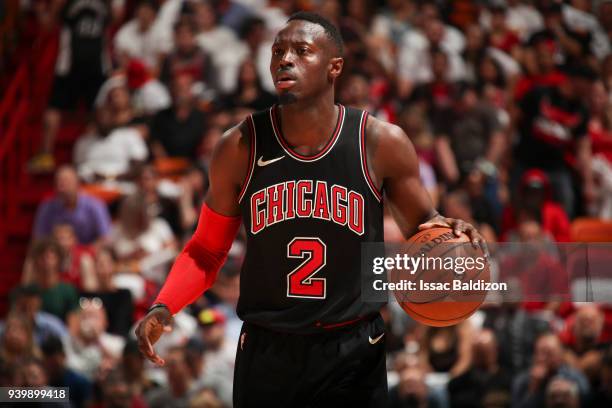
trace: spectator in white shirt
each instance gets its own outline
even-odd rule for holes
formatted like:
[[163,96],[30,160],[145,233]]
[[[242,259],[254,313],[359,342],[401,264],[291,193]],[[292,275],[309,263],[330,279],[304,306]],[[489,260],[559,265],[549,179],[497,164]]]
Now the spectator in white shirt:
[[159,111],[170,107],[172,101],[168,89],[156,78],[152,74],[149,68],[139,60],[132,60],[127,67],[127,84],[132,93],[131,101],[136,116],[146,118],[150,117]]
[[161,0],[157,3],[161,5],[160,6],[156,22],[161,27],[165,40],[172,42],[173,34],[173,28],[176,22],[178,21],[184,6],[185,0]]
[[148,151],[140,133],[135,128],[127,127],[112,128],[111,123],[112,118],[110,111],[107,107],[101,107],[96,113],[96,123],[95,130],[79,138],[75,146],[73,154],[73,160],[77,167],[79,175],[82,179],[90,182],[95,181],[96,177],[109,178],[130,177],[137,163],[145,160],[148,156]]
[[264,21],[269,35],[267,36],[272,40],[275,34],[282,29],[290,15],[293,13],[294,3],[293,1],[276,0],[268,0],[266,6],[260,9],[258,14]]
[[132,125],[134,120],[134,110],[132,106],[131,96],[126,82],[125,77],[121,72],[110,77],[102,86],[96,98],[95,107],[98,108],[103,106],[109,109],[112,118],[110,127],[114,128]]
[[206,0],[193,3],[194,15],[194,20],[196,24],[198,32],[196,38],[198,45],[212,57],[214,65],[218,74],[219,87],[223,94],[229,92],[235,88],[237,75],[243,56],[236,50],[247,47],[242,45],[236,35],[230,28],[223,26],[218,23],[218,16],[211,2]]
[[67,366],[91,380],[98,375],[102,375],[119,361],[125,341],[121,336],[113,335],[106,332],[108,324],[107,316],[102,302],[99,298],[89,299],[81,298],[79,311],[74,320],[74,324],[70,328],[70,336],[66,337],[67,342],[66,347]]
[[[505,0],[506,12],[506,23],[507,27],[516,33],[521,39],[525,41],[534,33],[543,29],[544,25],[543,18],[539,11],[526,1],[522,0]],[[491,13],[486,8],[480,13],[479,23],[482,28],[489,30],[491,25]],[[496,2],[496,6],[504,6],[504,2]]]
[[271,56],[271,48],[272,42],[267,37],[267,30],[264,21],[257,17],[252,17],[245,20],[241,26],[240,33],[240,37],[246,46],[243,45],[242,50],[237,50],[242,56],[241,62],[247,58],[253,58],[256,64],[258,74],[262,80],[262,84],[265,90],[269,92],[276,92],[269,69],[269,63]]
[[168,264],[174,257],[177,244],[169,224],[162,218],[152,216],[148,211],[148,205],[142,193],[135,193],[125,198],[122,202],[119,209],[119,218],[110,235],[113,249],[117,255],[119,262],[118,269],[122,272],[129,272],[142,273],[146,278],[154,280],[159,278],[163,280]]
[[171,100],[170,95],[166,87],[152,75],[148,67],[142,62],[138,60],[131,60],[124,71],[119,71],[105,82],[98,93],[95,103],[96,108],[107,106],[113,110],[118,108],[114,106],[117,98],[112,95],[117,92],[117,89],[121,89],[121,94],[127,93],[129,99],[127,103],[127,108],[129,108],[129,115],[114,115],[127,119],[119,123],[115,123],[114,126],[126,125],[132,123],[136,120],[146,118],[161,110],[168,108],[171,104]]
[[582,32],[589,32],[591,36],[590,51],[599,59],[603,58],[611,52],[610,41],[600,23],[592,14],[588,2],[572,0],[569,4],[563,4],[562,9],[563,19],[569,28],[575,31]]
[[172,46],[164,36],[160,25],[156,23],[157,7],[156,3],[151,0],[140,0],[136,7],[135,14],[135,18],[125,23],[117,33],[115,39],[115,48],[121,65],[126,66],[130,59],[137,59],[141,60],[151,69],[157,69],[161,56],[169,51]]
[[399,89],[400,95],[404,97],[410,94],[412,88],[416,85],[432,81],[433,75],[431,68],[430,51],[434,46],[445,52],[449,59],[448,78],[454,81],[464,80],[466,76],[466,69],[461,54],[465,46],[465,39],[462,33],[456,29],[444,24],[438,17],[434,6],[426,4],[422,8],[420,21],[422,25],[420,29],[412,31],[405,35],[399,52],[398,61]]

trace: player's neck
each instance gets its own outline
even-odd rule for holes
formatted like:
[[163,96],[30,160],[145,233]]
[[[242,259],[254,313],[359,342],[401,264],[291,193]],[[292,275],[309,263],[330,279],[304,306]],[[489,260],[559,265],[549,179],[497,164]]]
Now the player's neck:
[[338,108],[334,103],[332,98],[326,98],[322,100],[304,102],[300,101],[282,106],[279,112],[282,133],[287,142],[292,146],[309,146],[315,149],[328,141],[338,120]]

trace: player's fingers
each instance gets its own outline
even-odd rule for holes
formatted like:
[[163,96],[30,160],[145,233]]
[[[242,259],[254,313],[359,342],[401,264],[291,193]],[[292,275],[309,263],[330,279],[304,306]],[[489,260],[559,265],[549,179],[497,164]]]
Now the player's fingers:
[[419,225],[418,228],[419,231],[437,227],[445,227],[449,228],[452,226],[447,223],[443,221],[436,221],[434,222],[427,222]]
[[140,350],[142,354],[152,361],[153,358],[155,354],[152,345],[145,334],[141,329],[137,335],[138,343],[139,350]]
[[150,360],[155,364],[159,366],[164,366],[166,361],[159,356],[160,355],[154,354],[153,359]]
[[452,228],[453,228],[454,233],[457,237],[461,236],[461,234],[466,232],[467,226],[468,224],[461,220],[455,220]]
[[151,325],[155,323],[150,320],[145,320],[141,322],[136,331],[139,349],[145,357],[154,363],[159,364],[160,359],[163,365],[163,361],[155,352],[153,346],[151,342],[150,337]]
[[165,362],[155,351],[147,335],[146,337],[144,334],[138,337],[138,345],[140,350],[145,357],[155,364],[159,366],[163,366]]
[[482,251],[483,249],[485,259],[488,260],[490,259],[490,252],[486,240],[482,239],[481,238],[480,244]]
[[482,237],[474,227],[470,224],[466,223],[464,232],[470,238],[473,248],[476,249],[480,246],[480,242],[484,240]]
[[173,327],[171,325],[167,324],[163,327],[164,332],[170,333],[171,331],[172,333]]
[[425,230],[433,227],[433,225],[434,224],[430,223],[419,224],[418,229],[420,231]]
[[477,237],[473,238],[472,238],[471,242],[473,249],[478,249],[480,247],[481,239]]

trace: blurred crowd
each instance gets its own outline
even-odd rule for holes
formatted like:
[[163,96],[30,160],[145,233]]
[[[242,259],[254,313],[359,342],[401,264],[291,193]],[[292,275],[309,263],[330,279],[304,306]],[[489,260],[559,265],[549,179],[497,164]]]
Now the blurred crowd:
[[[245,233],[240,233],[213,289],[175,317],[174,329],[155,345],[167,363],[155,368],[139,354],[132,329],[156,295],[178,251],[193,232],[207,187],[207,166],[216,143],[224,131],[252,113],[276,103],[268,67],[274,35],[292,13],[304,9],[318,12],[338,25],[345,42],[345,66],[336,91],[338,102],[365,110],[404,129],[418,153],[421,179],[437,208],[448,217],[461,218],[477,226],[489,242],[569,242],[571,221],[580,216],[612,219],[612,0],[434,0],[22,0],[19,38],[59,28],[59,48],[50,98],[44,116],[39,153],[29,162],[29,171],[55,173],[55,192],[38,209],[21,283],[11,293],[10,310],[0,327],[0,385],[67,386],[74,407],[230,407],[234,358],[241,323],[235,314]],[[391,407],[612,407],[612,350],[604,326],[608,315],[600,304],[506,302],[486,305],[470,320],[449,328],[430,328],[413,322],[393,302],[382,310],[388,327],[389,398]],[[60,165],[53,151],[64,122],[77,118],[87,123],[73,148],[72,163]],[[403,240],[390,214],[384,218],[386,241]]]

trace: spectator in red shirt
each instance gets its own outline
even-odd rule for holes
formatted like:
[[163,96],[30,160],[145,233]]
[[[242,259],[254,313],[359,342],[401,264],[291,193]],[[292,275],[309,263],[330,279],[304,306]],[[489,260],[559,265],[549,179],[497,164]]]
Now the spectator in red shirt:
[[559,204],[552,200],[552,191],[548,177],[543,171],[536,169],[530,169],[523,174],[515,206],[508,206],[503,210],[502,219],[502,229],[501,240],[506,241],[508,232],[516,228],[517,224],[517,208],[524,207],[539,210],[541,214],[542,226],[543,230],[551,235],[556,242],[568,242],[570,239],[570,226],[569,219],[565,211]]
[[[591,165],[591,148],[587,133],[587,126],[589,115],[581,97],[584,79],[586,71],[576,66],[564,68],[565,79],[556,87],[545,87],[537,88],[527,94],[520,103],[521,115],[518,127],[520,138],[514,153],[517,160],[515,175],[519,175],[528,168],[538,168],[545,171],[553,188],[555,199],[561,203],[570,218],[574,215],[582,198],[588,202],[592,200],[594,189]],[[566,158],[570,153],[576,157],[575,163],[570,164]],[[575,172],[581,176],[579,184],[575,184],[574,179]],[[582,197],[575,194],[577,189],[581,189]]]
[[72,284],[79,289],[86,289],[90,287],[95,279],[94,263],[93,258],[93,249],[89,246],[79,244],[73,227],[69,224],[59,224],[54,227],[53,233],[53,237],[63,249],[65,254],[64,263],[62,267],[62,280]]
[[491,22],[490,20],[491,27],[489,35],[489,42],[491,46],[497,48],[518,59],[520,51],[519,47],[520,45],[520,39],[516,33],[509,29],[507,25],[506,10],[506,6],[495,5],[490,8],[491,14]]
[[[93,247],[88,245],[83,245],[79,243],[73,226],[67,223],[59,223],[54,226],[52,236],[53,239],[61,248],[63,254],[60,269],[61,273],[59,278],[64,282],[69,283],[79,290],[88,290],[95,282],[95,275],[93,255],[94,251]],[[24,263],[22,281],[27,282],[32,282],[35,278],[36,268],[34,259],[27,257]]]
[[527,49],[525,50],[524,63],[526,70],[526,74],[519,79],[514,90],[514,96],[517,101],[523,98],[529,92],[536,87],[541,86],[557,86],[563,81],[564,77],[557,67],[555,60],[555,54],[558,46],[554,37],[540,33],[532,36],[529,40]]

